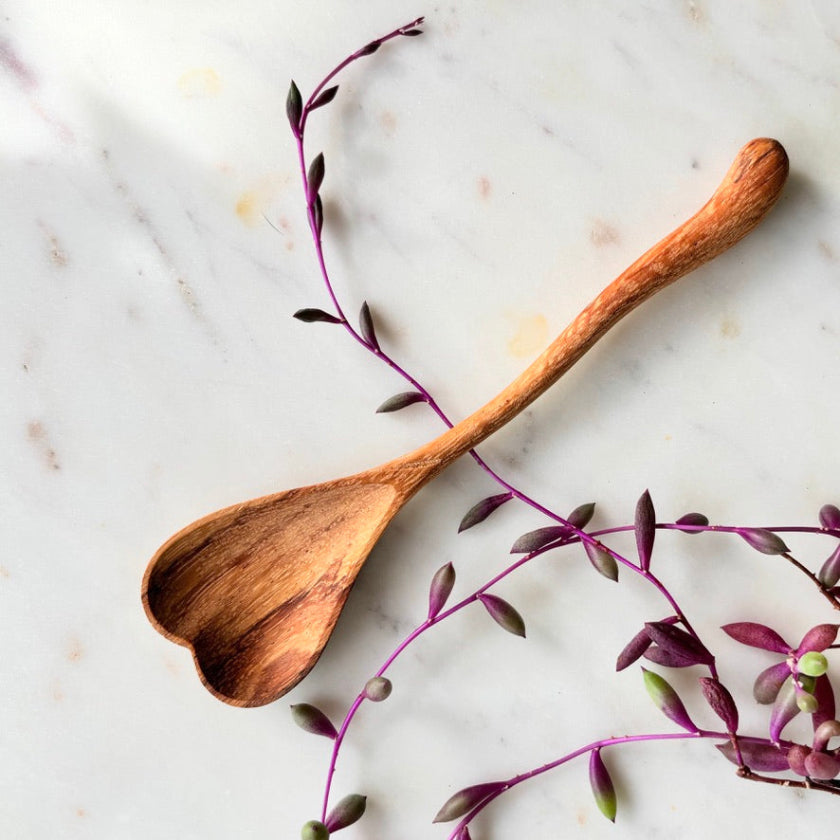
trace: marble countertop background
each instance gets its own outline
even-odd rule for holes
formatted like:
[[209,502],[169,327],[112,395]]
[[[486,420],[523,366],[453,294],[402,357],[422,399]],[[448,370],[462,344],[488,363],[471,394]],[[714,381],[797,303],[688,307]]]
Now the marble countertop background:
[[[308,152],[325,151],[326,250],[338,294],[352,313],[367,299],[388,350],[423,381],[453,418],[464,417],[506,385],[608,281],[707,199],[741,145],[754,136],[778,137],[791,156],[791,181],[768,221],[737,248],[659,295],[617,327],[560,383],[480,451],[519,488],[561,512],[595,500],[597,527],[630,523],[638,494],[649,488],[661,519],[700,509],[717,523],[812,525],[823,502],[840,503],[836,421],[840,404],[840,7],[832,0],[622,2],[461,0],[424,6],[399,0],[250,0],[244,3],[87,0],[73,4],[7,2],[0,7],[0,264],[2,268],[0,526],[0,831],[8,838],[292,838],[318,812],[329,744],[294,727],[288,703],[314,702],[336,719],[401,637],[425,617],[428,580],[441,563],[454,562],[462,595],[505,566],[513,538],[546,522],[525,507],[507,506],[481,528],[456,536],[459,518],[474,501],[498,490],[469,460],[452,467],[399,515],[365,567],[328,649],[311,675],[287,697],[265,708],[241,711],[218,702],[200,685],[187,652],[154,633],[140,606],[140,582],[148,559],[168,535],[204,513],[245,498],[354,472],[420,445],[441,430],[422,406],[383,416],[373,409],[404,385],[338,329],[291,318],[301,307],[329,307],[310,243],[284,98],[292,76],[306,94],[337,61],[376,36],[425,13],[424,37],[393,42],[342,75],[337,100],[312,118]],[[524,771],[600,736],[669,728],[644,693],[637,671],[613,674],[614,656],[643,621],[666,614],[661,599],[629,574],[615,587],[569,549],[537,560],[498,588],[527,620],[527,641],[497,631],[480,608],[465,611],[421,640],[395,665],[389,702],[361,710],[343,750],[334,791],[369,795],[368,815],[343,836],[360,840],[445,838],[430,819],[450,793],[467,785]],[[583,763],[561,768],[504,797],[475,825],[474,838],[579,837],[825,836],[836,824],[837,800],[741,782],[709,744],[636,745],[611,755],[620,798],[616,827],[597,814]],[[730,620],[765,620],[793,639],[833,612],[794,570],[729,538],[659,537],[657,567],[719,655],[725,681],[745,693],[768,657],[738,647],[717,628]],[[812,569],[825,559],[826,542],[791,544]],[[746,705],[744,723],[760,732],[765,712]]]

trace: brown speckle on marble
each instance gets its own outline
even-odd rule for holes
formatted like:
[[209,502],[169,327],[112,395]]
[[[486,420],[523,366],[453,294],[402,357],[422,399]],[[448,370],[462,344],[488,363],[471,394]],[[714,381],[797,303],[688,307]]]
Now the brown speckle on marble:
[[26,434],[27,438],[39,451],[46,466],[51,470],[59,470],[60,466],[56,452],[50,443],[48,434],[46,429],[42,422],[35,420],[28,423],[26,429]]
[[67,256],[55,233],[48,228],[42,221],[38,223],[47,241],[50,260],[52,264],[58,267],[65,267],[67,264]]
[[823,240],[818,240],[818,248],[822,256],[827,259],[832,261],[836,259],[836,255],[834,251],[830,245]]
[[82,659],[84,652],[82,645],[79,639],[73,636],[70,641],[67,648],[67,658],[70,662],[77,663]]
[[26,90],[32,91],[37,85],[37,79],[34,72],[20,57],[11,42],[4,38],[0,40],[0,66],[14,77],[20,86]]
[[733,339],[739,336],[741,331],[740,325],[735,318],[728,316],[722,320],[720,327],[720,335],[726,339]]
[[477,181],[477,187],[480,198],[484,200],[488,200],[492,192],[492,185],[489,179],[485,176],[480,176]]
[[395,115],[389,109],[382,112],[380,119],[380,124],[386,136],[390,137],[394,135],[397,125],[397,120]]
[[597,247],[604,247],[609,245],[616,244],[619,240],[619,235],[617,229],[602,219],[595,219],[590,230],[590,241]]
[[687,4],[687,9],[689,17],[694,23],[702,23],[705,17],[705,13],[703,9],[696,0],[690,0]]

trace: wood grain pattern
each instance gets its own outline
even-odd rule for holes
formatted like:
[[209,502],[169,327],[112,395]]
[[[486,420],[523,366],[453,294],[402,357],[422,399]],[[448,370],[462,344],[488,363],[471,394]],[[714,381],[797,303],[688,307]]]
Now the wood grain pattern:
[[310,671],[326,644],[363,562],[391,518],[412,495],[446,466],[505,424],[545,391],[613,325],[652,294],[732,246],[755,227],[778,198],[788,172],[787,154],[777,141],[763,138],[751,141],[741,151],[715,194],[694,216],[649,250],[607,287],[524,372],[487,405],[425,446],[372,470],[334,481],[255,499],[209,515],[175,534],[152,558],[143,581],[143,603],[150,621],[166,637],[191,649],[201,680],[214,695],[235,706],[260,706],[282,696]]

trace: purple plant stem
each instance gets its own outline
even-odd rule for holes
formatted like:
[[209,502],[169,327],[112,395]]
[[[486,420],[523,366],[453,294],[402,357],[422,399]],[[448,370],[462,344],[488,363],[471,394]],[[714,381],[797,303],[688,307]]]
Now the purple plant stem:
[[[504,782],[498,791],[489,796],[465,815],[452,831],[447,840],[456,840],[460,832],[482,811],[494,800],[516,786],[565,764],[574,759],[598,749],[630,743],[661,741],[703,739],[726,740],[731,736],[727,733],[711,730],[699,730],[695,732],[657,733],[611,737],[592,742],[539,767],[511,778]],[[739,777],[790,787],[812,788],[815,784],[811,780],[807,782],[771,777],[759,776],[743,765],[737,769]],[[771,743],[768,738],[744,737],[740,740],[758,743]],[[835,790],[830,786],[819,785],[820,789],[826,789],[830,792],[840,794],[840,790]]]

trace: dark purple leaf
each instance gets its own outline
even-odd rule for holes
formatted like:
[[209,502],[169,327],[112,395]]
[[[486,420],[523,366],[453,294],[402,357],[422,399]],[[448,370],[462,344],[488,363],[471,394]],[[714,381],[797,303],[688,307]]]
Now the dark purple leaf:
[[836,529],[840,530],[840,508],[831,504],[826,504],[821,509],[819,513],[819,519],[823,528],[830,529]]
[[734,733],[738,727],[739,717],[736,705],[728,689],[716,679],[708,677],[700,678],[701,689],[706,700],[714,712],[724,723],[728,732]]
[[296,311],[293,316],[297,319],[309,323],[313,322],[342,323],[341,319],[322,310],[317,308],[305,308]]
[[524,638],[526,635],[524,622],[521,616],[508,602],[497,596],[490,594],[479,594],[478,598],[494,621],[507,632]]
[[[738,741],[741,754],[746,765],[756,772],[782,772],[789,768],[786,748],[764,742],[755,742],[742,739]],[[731,741],[724,744],[716,745],[718,750],[732,763],[738,766],[739,762]]]
[[323,204],[320,195],[316,195],[312,207],[313,218],[316,230],[319,236],[321,235],[324,221]]
[[587,525],[594,515],[595,507],[595,503],[585,503],[575,508],[565,519],[573,529],[582,530]]
[[773,742],[778,742],[782,732],[789,722],[799,714],[800,710],[798,705],[796,688],[792,676],[788,678],[782,686],[774,702],[770,717],[769,730],[770,737]]
[[642,668],[644,683],[650,697],[663,714],[678,725],[690,732],[697,732],[698,728],[692,721],[677,693],[667,681],[657,673]]
[[490,496],[483,499],[471,507],[462,519],[458,529],[459,533],[468,529],[482,522],[490,516],[494,511],[513,497],[512,492],[506,492],[501,494]]
[[334,726],[325,714],[313,705],[303,703],[291,705],[292,716],[295,723],[304,730],[308,732],[326,737],[333,740],[337,737],[337,732]]
[[618,581],[618,565],[614,557],[604,548],[598,545],[585,541],[584,548],[588,558],[595,569],[604,576],[613,581]]
[[309,110],[311,111],[321,107],[331,102],[335,97],[339,89],[337,85],[324,90],[313,102]]
[[817,576],[820,583],[825,587],[830,588],[835,586],[840,580],[840,542],[824,563],[819,571]]
[[646,624],[649,636],[658,646],[686,660],[690,660],[692,664],[702,664],[711,665],[714,661],[714,657],[700,641],[683,629],[669,623],[651,622]]
[[736,532],[753,548],[762,553],[770,555],[777,555],[787,553],[789,549],[780,537],[771,531],[765,529],[755,528],[743,528]]
[[327,817],[325,825],[329,833],[336,832],[357,822],[364,814],[366,807],[366,797],[358,794],[352,794],[345,797],[336,804]]
[[759,674],[755,681],[753,688],[753,694],[757,704],[768,705],[774,702],[782,685],[792,672],[786,662],[780,662],[768,667]]
[[572,533],[568,527],[563,525],[549,526],[531,531],[519,537],[512,546],[510,553],[515,554],[527,554],[542,548],[547,545],[560,539],[569,537]]
[[819,780],[827,780],[834,779],[840,772],[840,757],[822,752],[812,751],[805,759],[804,763],[806,772],[808,777]]
[[655,512],[649,492],[645,490],[637,503],[635,514],[635,533],[640,565],[643,570],[649,569],[655,536]]
[[434,575],[430,586],[428,619],[432,620],[438,615],[448,599],[450,595],[456,579],[456,574],[453,565],[449,562],[442,566]]
[[612,822],[615,822],[617,807],[617,799],[616,792],[607,768],[600,754],[600,749],[595,749],[590,752],[589,773],[590,784],[597,805],[602,814]]
[[376,413],[388,413],[400,410],[406,407],[419,402],[426,402],[426,397],[421,393],[417,391],[408,391],[399,393],[387,399],[376,409]]
[[791,652],[791,647],[777,632],[762,624],[751,622],[738,622],[724,625],[721,629],[735,640],[747,645],[778,653],[787,654]]
[[365,300],[362,305],[359,316],[360,322],[361,335],[367,344],[375,350],[379,350],[379,344],[376,337],[373,319],[369,306]]
[[325,174],[325,163],[323,153],[319,153],[312,161],[309,167],[307,178],[307,186],[310,199],[314,199],[319,193]]
[[625,669],[642,657],[648,649],[652,643],[646,629],[644,628],[632,638],[621,652],[617,658],[616,665],[616,671],[621,671]]
[[676,668],[690,667],[698,663],[692,659],[686,658],[676,653],[654,645],[644,652],[644,658],[650,661],[665,667]]
[[381,46],[381,41],[376,40],[370,43],[358,51],[357,55],[361,57],[370,55],[376,52]]
[[835,719],[836,713],[835,698],[833,688],[828,675],[824,675],[816,679],[814,690],[814,694],[818,703],[818,709],[812,716],[812,722],[815,729],[825,722]]
[[455,793],[446,801],[432,821],[435,823],[452,821],[465,815],[476,806],[491,796],[498,793],[504,789],[505,782],[496,782],[482,783],[465,788]]
[[296,137],[300,135],[300,122],[302,114],[303,106],[301,95],[299,90],[294,81],[292,79],[286,101],[286,111],[289,122]]
[[399,34],[410,37],[418,36],[423,34],[423,30],[417,29],[412,29],[403,31]]
[[829,647],[835,642],[840,625],[836,624],[821,624],[815,626],[806,632],[796,652],[796,656],[800,656],[809,651],[822,651]]
[[679,518],[675,524],[678,526],[690,526],[679,529],[689,534],[696,534],[702,532],[694,529],[698,527],[703,528],[709,526],[709,520],[705,515],[695,512],[691,512]]

